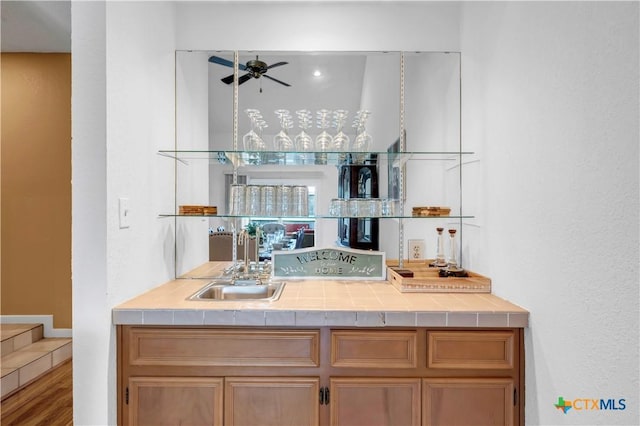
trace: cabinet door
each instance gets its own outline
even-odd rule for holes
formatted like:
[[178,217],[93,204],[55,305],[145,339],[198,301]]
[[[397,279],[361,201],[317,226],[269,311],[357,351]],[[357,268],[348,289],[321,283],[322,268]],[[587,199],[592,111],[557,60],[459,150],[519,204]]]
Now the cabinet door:
[[493,426],[514,424],[514,382],[510,379],[473,378],[463,379],[423,379],[423,426],[436,425],[463,426],[482,425]]
[[129,410],[128,421],[129,425],[170,426],[181,424],[186,425],[223,425],[223,378],[152,377],[131,377],[129,381]]
[[227,377],[225,381],[225,425],[260,426],[292,426],[307,425],[311,426],[319,424],[319,378],[277,377]]
[[420,424],[420,379],[416,378],[331,378],[330,383],[330,399],[329,404],[331,425],[368,426],[381,425],[398,426],[411,425],[416,426]]

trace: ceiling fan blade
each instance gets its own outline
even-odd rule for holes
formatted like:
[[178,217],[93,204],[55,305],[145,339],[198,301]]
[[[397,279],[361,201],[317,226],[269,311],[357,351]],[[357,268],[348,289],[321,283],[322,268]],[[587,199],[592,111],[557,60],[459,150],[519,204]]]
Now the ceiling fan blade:
[[244,75],[240,77],[239,77],[238,81],[238,85],[240,85],[244,83],[253,77],[251,73],[248,73]]
[[[251,76],[250,72],[239,77],[238,81],[239,83],[237,84],[241,84],[247,81],[252,75]],[[233,74],[221,79],[221,81],[226,84],[232,84],[234,80],[234,75]]]
[[290,87],[290,84],[288,84],[272,77],[265,74],[263,74],[262,77],[264,77],[274,81],[288,87]]
[[[208,60],[209,62],[214,63],[233,68],[234,64],[234,62],[217,56],[210,56]],[[238,68],[243,71],[246,70],[246,65],[239,63]]]
[[275,63],[268,66],[267,69],[269,69],[280,66],[288,64],[288,62],[277,62],[279,63]]
[[233,61],[230,61],[226,59],[220,57],[214,56],[210,56],[212,57],[209,57],[208,61],[212,63],[216,63],[225,66],[229,67],[233,67],[234,65]]

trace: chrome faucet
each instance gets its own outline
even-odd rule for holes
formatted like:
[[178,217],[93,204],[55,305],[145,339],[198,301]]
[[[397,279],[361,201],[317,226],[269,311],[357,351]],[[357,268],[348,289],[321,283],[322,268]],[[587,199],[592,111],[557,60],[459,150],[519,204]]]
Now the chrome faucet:
[[259,253],[260,242],[262,237],[262,231],[261,227],[256,227],[256,235],[255,254],[255,258],[256,264],[258,264],[260,260]]
[[242,230],[238,236],[238,245],[243,246],[244,266],[244,271],[246,275],[249,270],[249,256],[250,236],[246,230]]
[[266,264],[264,270],[258,267],[259,263],[259,242],[260,232],[259,228],[256,233],[256,246],[255,250],[256,266],[253,270],[253,274],[250,266],[249,253],[251,238],[246,230],[242,230],[237,236],[238,246],[243,246],[244,260],[244,266],[239,268],[234,268],[234,273],[232,279],[233,285],[242,285],[255,284],[259,285],[263,284],[263,278],[262,276],[268,269]]

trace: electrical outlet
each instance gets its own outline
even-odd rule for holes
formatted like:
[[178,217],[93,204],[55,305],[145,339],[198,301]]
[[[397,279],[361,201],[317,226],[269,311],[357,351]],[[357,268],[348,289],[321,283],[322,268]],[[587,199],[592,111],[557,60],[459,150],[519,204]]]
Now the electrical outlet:
[[408,241],[408,262],[419,262],[424,261],[425,251],[425,241],[421,239],[413,239]]

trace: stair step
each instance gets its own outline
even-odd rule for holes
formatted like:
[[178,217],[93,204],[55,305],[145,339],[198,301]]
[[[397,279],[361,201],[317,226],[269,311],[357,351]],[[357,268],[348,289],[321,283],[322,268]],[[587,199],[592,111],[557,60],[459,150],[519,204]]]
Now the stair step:
[[2,349],[1,378],[0,383],[2,399],[18,390],[72,357],[72,338],[42,338],[42,325],[22,324],[2,324]]
[[1,344],[1,357],[7,355],[43,338],[44,328],[42,324],[7,324],[3,323],[0,328]]

